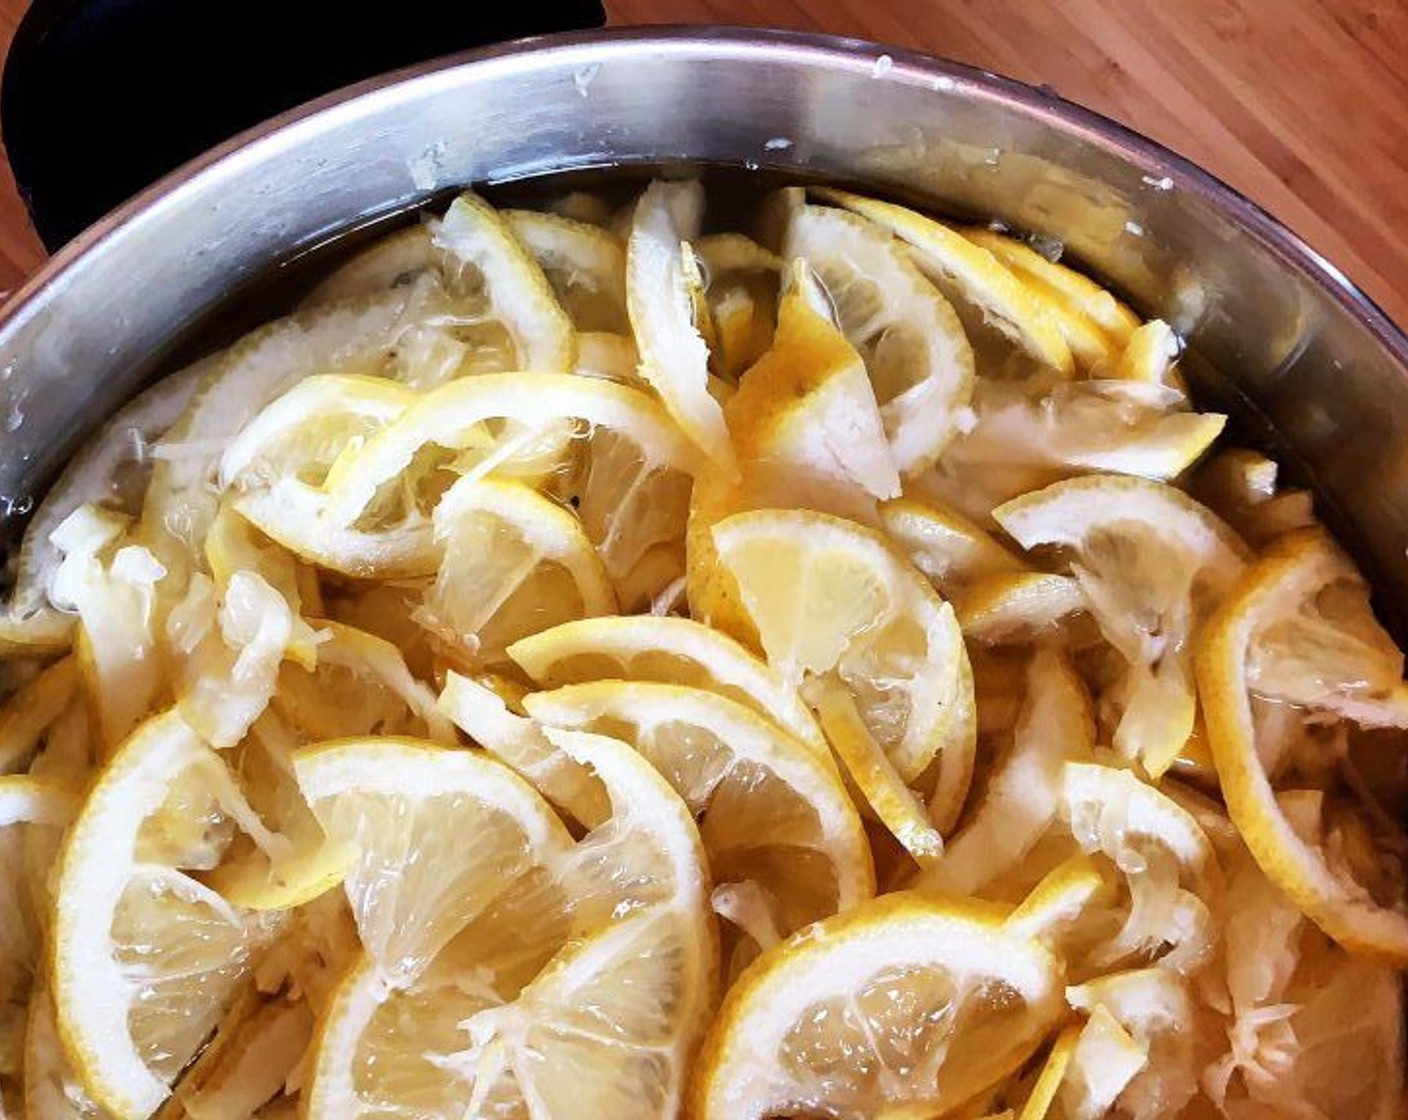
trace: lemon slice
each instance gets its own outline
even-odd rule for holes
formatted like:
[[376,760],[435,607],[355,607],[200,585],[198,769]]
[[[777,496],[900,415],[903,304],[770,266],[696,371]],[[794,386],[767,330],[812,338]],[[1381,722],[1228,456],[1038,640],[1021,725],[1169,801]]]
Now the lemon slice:
[[1086,607],[1084,594],[1078,581],[1072,577],[1044,572],[1019,571],[996,573],[976,579],[965,589],[956,593],[954,603],[959,624],[968,640],[990,645],[1006,643],[1028,643],[1059,638],[1061,624]]
[[[712,874],[720,885],[755,882],[774,902],[784,936],[811,921],[847,910],[874,893],[874,876],[863,826],[837,776],[804,745],[743,705],[702,689],[642,681],[597,681],[529,695],[523,703],[530,716],[545,724],[611,734],[629,743],[668,780],[697,818]],[[756,826],[763,819],[770,823],[762,835]]]
[[1036,1048],[1061,1013],[1060,965],[1034,942],[1008,934],[988,911],[902,892],[881,898],[814,926],[761,957],[728,993],[707,1039],[694,1077],[693,1114],[704,1120],[715,1117],[746,1118],[806,1113],[845,1116],[888,1115],[890,1109],[950,1111],[1012,1073]]
[[73,617],[54,608],[47,598],[47,589],[62,556],[51,541],[52,532],[78,508],[87,504],[112,505],[134,514],[152,467],[149,451],[186,408],[199,383],[220,358],[216,354],[159,380],[110,417],[72,457],[28,521],[13,566],[9,595],[0,606],[0,652],[47,652],[65,649],[72,641]]
[[155,630],[157,587],[169,574],[148,548],[130,542],[130,519],[90,505],[78,508],[55,531],[52,539],[64,558],[53,577],[49,592],[55,604],[77,612],[80,622],[76,654],[81,677],[104,753],[111,753],[126,734],[159,703],[165,686],[157,652],[159,636]]
[[633,338],[629,335],[603,332],[580,332],[578,338],[578,362],[576,371],[579,375],[594,377],[625,385],[642,386],[637,374],[639,355]]
[[609,679],[658,682],[706,689],[737,702],[770,719],[807,746],[825,763],[831,758],[826,743],[810,712],[779,674],[732,639],[711,628],[688,619],[647,616],[594,618],[564,624],[518,641],[509,648],[509,656],[544,690],[566,685]]
[[778,472],[820,477],[840,485],[858,487],[878,499],[898,497],[901,483],[863,360],[841,332],[811,305],[804,291],[806,262],[797,260],[779,307],[776,334],[770,349],[746,371],[724,411],[740,457]]
[[21,1114],[32,1120],[110,1120],[110,1115],[98,1106],[87,1093],[66,1055],[58,1031],[52,996],[46,988],[37,985],[30,1000],[25,1025],[23,1064],[24,1096]]
[[1195,1005],[1186,984],[1168,969],[1152,968],[1110,974],[1066,990],[1070,1005],[1089,1014],[1076,1055],[1085,1059],[1062,1091],[1063,1104],[1089,1109],[1074,1114],[1104,1116],[1111,1104],[1133,1115],[1176,1115],[1198,1093],[1198,1070],[1194,1034]]
[[559,215],[525,210],[504,210],[501,217],[543,270],[559,301],[579,332],[609,332],[618,335],[630,331],[625,299],[626,251],[620,239],[598,226]]
[[719,468],[730,474],[737,469],[721,407],[709,393],[708,348],[697,327],[682,246],[697,236],[704,203],[703,190],[697,182],[656,182],[650,184],[635,205],[627,250],[627,305],[641,359],[641,375],[657,392],[679,427]]
[[720,562],[738,582],[741,598],[759,632],[770,663],[790,682],[836,672],[854,697],[864,721],[905,783],[917,781],[943,752],[952,748],[951,764],[971,754],[972,720],[971,676],[953,612],[914,569],[877,533],[838,518],[804,511],[764,510],[733,515],[714,526],[712,535]]
[[453,730],[437,709],[435,693],[411,674],[398,648],[390,642],[352,626],[327,620],[313,620],[311,624],[320,635],[316,664],[312,669],[292,662],[282,664],[272,706],[308,741],[371,735],[417,736],[448,745],[456,742]]
[[1113,376],[1133,382],[1168,387],[1181,393],[1186,392],[1186,387],[1176,367],[1183,348],[1181,342],[1168,324],[1156,319],[1142,325],[1130,336],[1112,372]]
[[70,707],[78,691],[80,681],[77,660],[71,656],[55,662],[9,698],[0,713],[0,774],[7,774],[22,769],[28,764],[39,747],[47,729]]
[[239,910],[188,872],[207,865],[207,852],[219,849],[220,821],[234,818],[245,828],[262,831],[222,763],[172,711],[143,723],[108,764],[87,797],[63,847],[56,891],[53,989],[60,1033],[92,1098],[115,1116],[132,1120],[150,1115],[170,1093],[170,1085],[209,1036],[272,930],[270,920]]
[[599,783],[548,740],[537,722],[510,710],[504,699],[490,686],[450,671],[438,702],[440,709],[477,744],[530,783],[540,793],[584,828],[594,828],[608,818],[611,805]]
[[823,284],[841,330],[864,360],[897,468],[906,475],[921,471],[936,459],[962,423],[973,384],[973,354],[956,314],[942,296],[920,275],[901,248],[882,229],[843,211],[825,207],[800,206],[791,213],[784,252],[790,258],[803,257]]
[[1233,584],[1242,570],[1246,549],[1235,534],[1206,509],[1169,485],[1139,479],[1095,476],[1061,482],[995,509],[994,518],[1025,549],[1054,545],[1068,550],[1070,565],[1100,630],[1129,667],[1123,686],[1123,713],[1114,732],[1114,746],[1128,757],[1138,758],[1153,777],[1162,774],[1183,749],[1194,727],[1191,651],[1198,627]]
[[567,373],[573,368],[576,358],[575,335],[571,320],[559,302],[543,270],[516,236],[514,227],[486,202],[471,191],[457,197],[439,223],[431,226],[434,245],[446,255],[445,268],[452,289],[476,283],[489,307],[487,315],[497,321],[507,333],[512,345],[504,368],[530,370],[543,373]]
[[517,639],[574,618],[614,613],[617,602],[604,566],[574,514],[521,483],[465,478],[454,484],[437,505],[433,517],[436,540],[444,550],[440,570],[417,616],[447,647],[480,664],[503,661],[505,648]]
[[[613,576],[626,573],[652,545],[682,535],[690,475],[698,457],[658,403],[637,390],[595,379],[547,374],[501,374],[462,379],[429,393],[353,457],[330,489],[322,520],[332,526],[349,526],[364,513],[383,485],[396,481],[424,448],[459,450],[482,438],[485,424],[508,420],[524,429],[511,443],[531,447],[525,435],[553,433],[564,420],[578,420],[592,429],[583,465],[575,482],[578,514]],[[494,453],[508,459],[511,449]]]
[[835,189],[817,189],[818,196],[842,206],[891,231],[914,249],[915,260],[921,269],[948,293],[977,309],[988,323],[1041,363],[1069,376],[1074,368],[1071,352],[1059,329],[1043,305],[990,251],[972,243],[963,234],[907,208]]
[[976,578],[1001,573],[1014,573],[1028,570],[1028,566],[974,521],[934,499],[907,495],[881,504],[878,512],[885,533],[944,596],[951,597]]
[[1111,380],[1061,382],[1039,397],[1022,385],[984,380],[973,400],[977,423],[950,448],[942,468],[975,472],[991,467],[1015,468],[1023,465],[1065,473],[1110,472],[1163,480],[1174,478],[1189,468],[1212,444],[1225,427],[1226,417],[1220,414],[1189,412],[1183,394],[1156,384]]
[[707,235],[693,242],[692,247],[705,278],[705,292],[715,336],[711,352],[712,363],[725,381],[735,381],[770,347],[775,330],[778,281],[785,262],[744,234],[727,232]]
[[7,901],[0,919],[0,1109],[17,1103],[22,1093],[19,1070],[10,1056],[22,1054],[26,1004],[36,996],[42,928],[41,915],[47,911],[47,891],[38,894],[34,887],[42,888],[64,827],[78,810],[78,800],[73,793],[60,785],[29,777],[0,777],[0,889]]
[[1118,345],[1123,346],[1140,324],[1139,317],[1111,293],[1083,274],[1067,266],[1051,260],[1019,240],[990,230],[966,229],[963,235],[992,254],[1028,285],[1043,289],[1068,309],[1089,318]]
[[1244,449],[1230,448],[1211,457],[1190,479],[1190,490],[1195,497],[1209,506],[1253,546],[1261,547],[1284,533],[1316,526],[1313,497],[1309,491],[1281,486],[1279,465],[1261,454]]
[[[1367,612],[1363,588],[1349,563],[1314,532],[1286,537],[1255,562],[1209,626],[1198,654],[1198,678],[1208,737],[1229,814],[1265,873],[1320,927],[1351,950],[1376,953],[1395,961],[1408,960],[1408,909],[1392,886],[1376,895],[1365,886],[1380,878],[1385,853],[1356,858],[1354,837],[1362,836],[1370,823],[1362,807],[1341,812],[1345,791],[1297,790],[1296,757],[1276,758],[1282,747],[1267,720],[1277,709],[1259,715],[1253,702],[1251,673],[1260,668],[1273,692],[1278,688],[1313,698],[1330,710],[1346,708],[1360,714],[1387,714],[1401,686],[1393,666],[1397,655]],[[1264,749],[1278,766],[1273,779],[1261,757]]]
[[221,456],[232,439],[269,403],[309,375],[379,375],[385,372],[407,322],[427,314],[436,301],[421,287],[412,287],[375,295],[364,300],[314,309],[274,322],[245,336],[211,365],[185,411],[154,449],[156,461],[142,508],[143,535],[164,565],[176,573],[190,567],[218,508],[218,491],[211,483]]
[[1101,854],[1112,862],[1127,881],[1130,907],[1118,931],[1090,954],[1089,963],[1100,969],[1137,957],[1146,961],[1164,953],[1160,962],[1168,972],[1192,973],[1205,964],[1214,938],[1211,915],[1204,899],[1215,860],[1211,843],[1194,817],[1170,798],[1126,771],[1088,762],[1068,762],[1064,765],[1061,816],[1084,852]]
[[1095,745],[1094,719],[1086,689],[1067,661],[1055,651],[1043,650],[1034,654],[1027,672],[1026,699],[1017,724],[1013,746],[998,762],[988,779],[985,794],[965,826],[949,840],[943,859],[923,872],[915,885],[920,888],[961,895],[980,894],[985,886],[1019,864],[1059,814],[1065,761],[1089,756]]
[[1112,904],[1114,899],[1107,880],[1093,859],[1082,852],[1078,852],[1046,873],[1008,917],[1005,924],[1016,934],[1036,938],[1067,959],[1074,957],[1073,944],[1085,931],[1079,928],[1097,903]]
[[1062,1030],[1052,1045],[1020,1113],[1011,1114],[1015,1120],[1044,1120],[1049,1115],[1070,1064],[1080,1033],[1080,1027],[1073,1025]]
[[267,406],[237,433],[226,447],[219,461],[218,481],[222,488],[250,489],[290,476],[312,486],[321,486],[336,459],[363,444],[368,437],[399,417],[418,397],[413,391],[388,379],[354,375],[313,375],[298,383]]
[[335,268],[312,289],[301,303],[306,308],[360,299],[413,283],[423,275],[440,272],[440,254],[435,250],[430,224],[418,222],[380,236]]
[[[653,769],[625,746],[600,737],[554,731],[555,744],[580,765],[590,766],[612,795],[612,819],[578,843],[547,836],[558,826],[542,802],[503,768],[458,752],[428,752],[408,744],[393,749],[427,756],[398,771],[406,779],[428,767],[467,774],[472,765],[490,779],[462,791],[457,781],[433,780],[421,794],[401,783],[402,811],[373,829],[365,821],[359,828],[368,851],[412,862],[393,895],[374,891],[365,898],[366,914],[402,906],[419,889],[463,914],[435,958],[409,972],[390,973],[371,955],[340,984],[316,1042],[304,1105],[309,1117],[378,1115],[410,1107],[420,1116],[457,1117],[472,1111],[512,1115],[573,1116],[582,1113],[630,1117],[673,1114],[710,997],[717,952],[707,922],[707,885],[698,835],[685,807]],[[543,821],[498,852],[481,824],[473,849],[455,845],[456,855],[433,874],[423,859],[428,847],[449,849],[445,810],[491,824],[500,818]],[[373,743],[330,747],[304,758],[315,777],[341,773],[342,798],[357,797],[355,771],[386,791],[399,784],[380,776]],[[447,867],[477,868],[475,875],[455,874],[458,891],[439,892]],[[519,787],[510,797],[518,809],[495,805],[506,781]]]

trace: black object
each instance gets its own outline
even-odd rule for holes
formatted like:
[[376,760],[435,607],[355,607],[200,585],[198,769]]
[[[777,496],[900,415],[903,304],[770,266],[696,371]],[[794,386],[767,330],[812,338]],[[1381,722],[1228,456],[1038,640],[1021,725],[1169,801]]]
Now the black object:
[[515,0],[506,4],[472,0],[389,0],[367,5],[341,0],[36,0],[18,27],[0,86],[0,126],[20,192],[42,240],[52,251],[153,180],[240,131],[292,107],[356,81],[453,52],[528,35],[600,26],[606,20],[600,0]]

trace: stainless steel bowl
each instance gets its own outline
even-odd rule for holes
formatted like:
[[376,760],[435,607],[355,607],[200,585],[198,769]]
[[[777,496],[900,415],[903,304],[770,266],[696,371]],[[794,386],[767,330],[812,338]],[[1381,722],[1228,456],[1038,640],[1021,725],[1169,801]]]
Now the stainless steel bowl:
[[703,161],[839,178],[946,210],[991,218],[1062,241],[1070,257],[1125,292],[1143,311],[1172,321],[1205,362],[1198,384],[1305,474],[1371,572],[1391,613],[1408,614],[1408,441],[1408,339],[1345,277],[1256,207],[1203,171],[1125,128],[1028,86],[951,63],[840,39],[743,30],[676,29],[612,31],[526,41],[414,68],[331,96],[240,137],[154,186],[73,242],[12,299],[0,317],[0,513],[22,511],[86,434],[143,383],[165,345],[232,292],[298,251],[373,216],[408,206],[445,188],[598,166]]

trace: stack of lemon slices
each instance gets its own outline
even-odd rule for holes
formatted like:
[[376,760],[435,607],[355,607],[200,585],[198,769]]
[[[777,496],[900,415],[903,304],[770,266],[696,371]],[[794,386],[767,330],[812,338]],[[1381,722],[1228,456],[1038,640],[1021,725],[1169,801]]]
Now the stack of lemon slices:
[[139,398],[78,457],[31,525],[0,631],[0,1118],[378,1118],[992,1120],[1388,1120],[1405,1115],[1402,967],[1408,966],[1408,697],[1403,654],[1373,616],[1366,580],[1268,458],[1216,446],[1225,418],[1191,408],[1175,333],[1024,242],[840,191],[788,189],[760,201],[753,227],[718,229],[699,182],[656,182],[625,203],[575,193],[543,211],[498,210],[472,193],[343,262],[295,310]]

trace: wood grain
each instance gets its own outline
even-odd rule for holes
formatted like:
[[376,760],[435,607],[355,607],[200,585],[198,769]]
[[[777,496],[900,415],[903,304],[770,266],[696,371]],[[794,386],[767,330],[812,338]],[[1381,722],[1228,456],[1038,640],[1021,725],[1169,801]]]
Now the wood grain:
[[[1041,85],[1134,127],[1200,163],[1265,207],[1346,272],[1400,322],[1408,325],[1408,4],[1397,0],[999,0],[606,0],[613,23],[721,23],[826,31],[928,51]],[[0,290],[10,290],[43,261],[42,249],[30,229],[6,168],[0,171]],[[7,47],[24,0],[0,0],[0,51]]]

